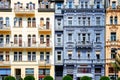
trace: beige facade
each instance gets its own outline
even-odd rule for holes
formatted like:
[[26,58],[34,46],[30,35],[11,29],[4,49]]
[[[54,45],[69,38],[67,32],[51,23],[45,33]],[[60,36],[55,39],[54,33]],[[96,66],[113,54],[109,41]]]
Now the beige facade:
[[[10,69],[10,74],[4,74],[6,75],[11,75],[17,78],[23,77],[21,78],[23,78],[27,75],[34,75],[35,79],[38,80],[46,75],[52,75],[50,76],[54,77],[54,47],[53,49],[54,41],[53,43],[54,37],[54,3],[56,2],[50,2],[47,0],[38,0],[1,0],[0,3],[1,4],[3,4],[0,7],[0,31],[0,40],[1,38],[0,45],[0,58],[2,58],[2,60],[0,62],[0,71],[2,71],[2,69]],[[2,80],[3,77],[4,79],[4,75],[2,74],[0,74],[0,80]]]
[[106,71],[106,76],[110,76],[111,80],[113,76],[114,77],[116,76],[114,76],[115,74],[116,72],[116,75],[120,77],[120,72],[116,71],[114,67],[113,69],[113,65],[111,63],[113,62],[114,64],[115,60],[115,55],[118,53],[120,53],[120,50],[117,49],[120,48],[120,8],[118,4],[118,0],[110,0],[110,2],[108,2],[108,6],[106,10],[106,33],[105,31],[106,35],[106,47],[105,45],[106,51],[106,69],[105,73]]

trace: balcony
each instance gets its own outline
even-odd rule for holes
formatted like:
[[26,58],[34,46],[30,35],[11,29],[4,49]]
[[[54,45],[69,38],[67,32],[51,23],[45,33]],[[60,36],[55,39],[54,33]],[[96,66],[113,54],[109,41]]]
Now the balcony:
[[111,7],[113,6],[108,7],[106,11],[107,13],[110,12],[120,12],[120,6],[119,5],[114,8]]
[[88,41],[80,41],[82,42],[77,42],[76,46],[78,47],[76,48],[93,48],[93,43]]
[[104,64],[105,63],[105,59],[64,59],[64,63],[67,64],[86,64],[84,65],[89,64]]
[[13,50],[17,51],[21,51],[25,50],[29,51],[33,50],[31,51],[51,51],[52,49],[52,44],[50,43],[41,44],[37,43],[35,44],[31,44],[27,42],[23,42],[18,44],[14,44],[13,42],[11,43],[5,44],[7,43],[3,44],[5,43],[0,43],[0,50],[2,51],[6,50],[5,51],[9,50],[9,51]]
[[114,46],[115,47],[120,46],[120,41],[119,40],[113,41],[108,41],[110,40],[106,41],[106,47],[109,47]]
[[0,66],[10,66],[10,61],[0,61]]
[[56,26],[55,29],[55,31],[63,31],[63,27],[61,26]]
[[51,28],[48,26],[42,26],[44,27],[40,27],[38,28],[39,34],[51,34]]
[[15,8],[14,11],[16,16],[20,17],[25,16],[30,17],[35,15],[35,9],[23,8]]
[[42,60],[44,61],[39,60],[38,63],[39,66],[50,66],[51,64],[51,60],[46,60],[48,61]]
[[57,43],[56,42],[55,47],[63,47],[63,43]]
[[12,12],[12,8],[10,6],[11,2],[10,4],[10,1],[4,1],[6,2],[0,1],[0,12]]
[[10,27],[5,25],[1,25],[0,28],[0,34],[10,34],[11,32]]

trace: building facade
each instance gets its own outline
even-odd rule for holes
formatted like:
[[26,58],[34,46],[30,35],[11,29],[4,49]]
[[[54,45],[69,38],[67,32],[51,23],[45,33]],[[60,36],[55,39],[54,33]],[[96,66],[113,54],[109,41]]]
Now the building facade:
[[62,11],[63,13],[63,46],[64,44],[63,51],[63,76],[68,75],[72,76],[73,78],[73,80],[80,80],[81,77],[86,75],[92,78],[92,80],[99,80],[101,76],[103,76],[105,75],[104,71],[106,70],[104,68],[105,66],[104,42],[104,38],[105,20],[105,0],[64,0],[64,3]]
[[105,39],[106,43],[106,48],[105,46],[106,50],[106,69],[105,73],[106,71],[106,76],[109,76],[111,80],[115,80],[115,77],[120,77],[120,72],[119,72],[116,70],[115,69],[111,63],[114,62],[115,62],[115,57],[118,52],[119,55],[120,51],[119,49],[120,47],[120,38],[119,34],[120,36],[119,30],[120,32],[120,19],[119,21],[120,15],[119,17],[120,13],[120,0],[108,0],[106,11],[106,41]]
[[54,77],[54,47],[53,49],[54,41],[53,43],[54,35],[54,13],[55,9],[54,4],[55,6],[55,1],[43,0],[0,0],[0,80],[4,80],[4,77],[8,75],[10,75],[14,76],[17,80],[22,77],[23,78],[28,75],[32,75],[34,76],[36,80],[41,80],[43,79],[45,75],[52,75],[50,76]]

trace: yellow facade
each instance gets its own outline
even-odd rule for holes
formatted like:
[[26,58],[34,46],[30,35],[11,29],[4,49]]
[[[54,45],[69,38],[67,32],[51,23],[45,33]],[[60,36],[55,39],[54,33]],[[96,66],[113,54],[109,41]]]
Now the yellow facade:
[[[118,53],[119,55],[120,51],[117,49],[120,48],[120,23],[119,25],[120,21],[120,8],[118,4],[118,0],[110,0],[108,8],[106,10],[106,29],[105,34],[106,32],[105,36],[106,34],[106,40],[105,38],[106,42],[106,47],[105,45],[106,51],[105,50],[106,54],[106,69],[105,73],[107,73],[104,75],[112,77],[114,77],[112,76],[116,74],[115,73],[117,74],[116,75],[120,77],[120,72],[116,72],[118,71],[115,72],[115,70],[113,67],[112,63],[116,62],[115,61],[115,54],[116,54]],[[112,6],[112,5],[115,1],[116,5],[114,9]],[[116,49],[118,50],[113,50]]]
[[[12,70],[10,71],[12,72],[8,75],[11,75],[17,78],[21,78],[20,77],[24,78],[26,76],[27,70],[26,72],[27,68],[28,68],[33,70],[33,74],[35,78],[35,80],[39,80],[40,76],[51,75],[54,79],[54,48],[53,50],[54,41],[53,43],[54,37],[53,33],[54,31],[54,12],[52,11],[47,11],[48,7],[54,9],[54,3],[56,2],[49,2],[49,0],[48,1],[49,5],[50,6],[43,7],[43,10],[46,10],[46,11],[39,11],[40,8],[41,10],[40,4],[42,3],[41,0],[2,0],[1,1],[8,3],[5,1],[9,1],[8,2],[10,5],[8,9],[8,12],[3,6],[3,11],[0,12],[0,18],[3,18],[3,21],[0,23],[4,25],[0,30],[0,34],[2,37],[3,42],[0,45],[0,56],[1,54],[3,59],[4,60],[0,61],[0,69],[4,69],[4,68]],[[7,22],[6,21],[6,17],[10,18],[9,19],[9,26],[6,27]],[[43,70],[45,74],[40,73],[39,69],[41,69]],[[42,61],[40,56],[41,52],[43,52]],[[43,18],[44,19],[42,24],[41,23],[41,18]],[[46,69],[50,70],[50,72],[45,72]],[[6,38],[7,35],[9,35],[9,39]],[[31,57],[27,54],[30,52]],[[50,61],[48,62],[47,63],[47,58]],[[35,53],[35,56],[33,56],[33,53]],[[0,77],[1,80],[4,77]],[[14,37],[17,35],[17,38]],[[22,52],[22,56],[20,55]],[[13,10],[9,11],[11,9]],[[29,60],[30,57],[31,60]],[[49,54],[49,58],[48,56]],[[29,75],[28,73],[27,75]],[[17,21],[18,20],[20,21]],[[42,25],[43,24],[43,27]],[[36,36],[33,36],[34,35]],[[21,37],[23,38],[20,38]],[[15,55],[16,54],[18,55]],[[49,74],[46,74],[47,73]]]

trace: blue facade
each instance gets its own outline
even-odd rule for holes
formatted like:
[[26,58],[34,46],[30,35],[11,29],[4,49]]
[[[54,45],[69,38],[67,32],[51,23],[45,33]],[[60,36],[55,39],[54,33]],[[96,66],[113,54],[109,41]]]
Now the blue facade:
[[[56,80],[60,79],[61,76],[69,75],[73,77],[73,80],[79,80],[79,78],[86,75],[92,78],[92,80],[100,80],[98,79],[102,76],[104,76],[105,72],[104,68],[105,66],[105,60],[104,43],[104,39],[105,21],[105,15],[104,0],[68,0],[65,2],[57,2],[56,7],[55,20],[56,25],[55,28],[59,28],[59,29],[55,29],[55,68],[56,66],[55,74],[57,74],[57,72],[63,74],[59,76],[56,76]],[[59,62],[57,61],[58,55],[57,57],[59,51],[61,51],[61,62]],[[58,45],[59,39],[57,39],[61,34],[61,44]],[[62,69],[59,71],[58,72],[57,66],[61,66]],[[60,26],[61,27],[57,26],[59,25],[58,22],[61,21]],[[62,7],[60,7],[58,9],[58,5]]]

